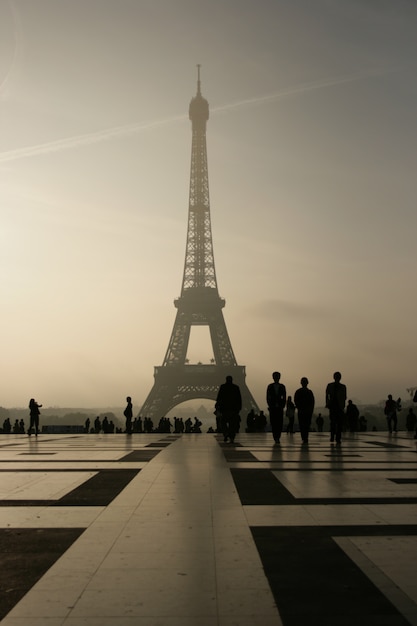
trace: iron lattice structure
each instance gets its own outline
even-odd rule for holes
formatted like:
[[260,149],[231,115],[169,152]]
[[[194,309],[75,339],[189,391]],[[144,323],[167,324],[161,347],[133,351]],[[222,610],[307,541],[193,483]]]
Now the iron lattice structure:
[[[162,366],[154,367],[154,385],[140,411],[141,416],[156,419],[164,416],[178,404],[191,399],[216,399],[219,386],[225,379],[230,374],[241,389],[244,415],[252,409],[258,412],[258,407],[245,382],[245,367],[237,364],[225,324],[222,310],[226,301],[219,296],[214,261],[210,209],[206,137],[206,124],[209,118],[208,101],[201,96],[200,65],[198,69],[197,94],[190,102],[189,117],[192,123],[192,142],[187,241],[181,295],[174,303],[177,311],[172,333]],[[214,358],[210,364],[191,365],[187,361],[187,353],[192,326],[205,326],[209,328]]]

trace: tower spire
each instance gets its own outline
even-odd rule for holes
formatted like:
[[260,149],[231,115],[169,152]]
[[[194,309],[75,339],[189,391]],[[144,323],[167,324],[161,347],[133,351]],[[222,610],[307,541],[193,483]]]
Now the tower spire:
[[197,95],[201,95],[201,86],[200,75],[200,71],[201,65],[199,64],[197,64],[198,79],[197,82]]
[[[162,366],[154,368],[154,385],[141,410],[142,417],[161,418],[179,403],[195,398],[216,400],[219,385],[231,374],[242,391],[243,411],[259,410],[245,382],[245,367],[237,364],[227,331],[222,311],[226,301],[219,296],[214,262],[210,211],[206,138],[206,124],[209,118],[209,104],[201,94],[200,67],[198,63],[197,68],[197,95],[191,99],[189,110],[192,132],[191,163],[187,239],[181,294],[174,302],[177,312],[171,336]],[[205,326],[209,328],[214,357],[209,364],[188,364],[187,353],[192,326]]]

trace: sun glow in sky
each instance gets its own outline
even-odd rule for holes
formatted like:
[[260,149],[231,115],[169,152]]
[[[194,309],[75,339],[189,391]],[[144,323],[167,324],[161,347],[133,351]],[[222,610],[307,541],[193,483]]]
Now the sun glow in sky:
[[[210,105],[207,139],[214,254],[220,295],[226,299],[225,321],[238,363],[246,366],[247,384],[261,408],[265,408],[265,389],[275,368],[292,395],[302,375],[307,377],[319,403],[335,369],[341,371],[350,396],[359,402],[378,402],[389,393],[406,398],[406,388],[417,385],[416,348],[417,110],[417,5],[411,1],[312,0],[88,0],[54,1],[0,0],[0,226],[1,364],[0,407],[25,406],[31,396],[47,406],[117,406],[130,394],[140,407],[153,385],[153,366],[162,364],[175,318],[174,299],[180,295],[186,240],[191,143],[188,103],[196,92],[196,63],[201,63],[202,93]],[[192,329],[189,361],[209,363],[213,353],[206,333]]]

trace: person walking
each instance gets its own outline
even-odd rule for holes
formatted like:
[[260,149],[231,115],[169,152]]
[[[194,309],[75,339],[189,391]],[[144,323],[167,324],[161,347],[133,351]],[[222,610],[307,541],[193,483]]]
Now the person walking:
[[37,436],[39,431],[39,420],[40,410],[39,410],[42,406],[42,404],[39,404],[32,398],[29,403],[30,417],[30,425],[28,431],[28,435],[31,436],[33,428],[35,431],[35,436]]
[[266,397],[270,418],[271,428],[275,443],[280,443],[280,439],[283,427],[283,412],[286,405],[286,388],[280,381],[281,373],[276,371],[272,373],[273,383],[271,383],[267,386]]
[[346,386],[340,382],[342,376],[340,372],[335,372],[333,376],[334,382],[329,383],[326,388],[325,399],[325,406],[329,409],[330,427],[331,436],[329,440],[333,443],[336,438],[336,443],[340,445],[344,419],[344,411],[347,394]]
[[242,403],[241,392],[239,386],[233,383],[233,379],[230,375],[226,377],[226,382],[220,385],[215,405],[216,412],[220,414],[221,426],[224,438],[224,442],[230,441],[233,445],[234,442],[239,423],[239,415],[242,408]]
[[309,381],[306,377],[302,377],[300,382],[302,386],[294,393],[294,402],[297,409],[299,426],[301,436],[303,444],[307,444],[309,435],[315,403],[314,393],[308,388]]

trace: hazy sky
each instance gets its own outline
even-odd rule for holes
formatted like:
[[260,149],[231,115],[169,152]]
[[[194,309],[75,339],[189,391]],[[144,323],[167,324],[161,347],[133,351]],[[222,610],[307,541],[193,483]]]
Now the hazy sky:
[[[112,406],[122,404],[127,393],[141,406],[153,384],[153,367],[162,364],[175,318],[174,299],[180,295],[186,240],[191,144],[188,104],[196,91],[196,63],[201,63],[202,92],[211,107],[207,136],[213,242],[219,293],[226,299],[225,320],[238,364],[246,365],[247,384],[262,409],[272,370],[278,369],[291,395],[306,374],[319,404],[335,369],[341,371],[350,396],[359,402],[377,402],[389,393],[406,398],[406,388],[417,384],[416,348],[417,176],[417,4],[412,0],[85,0],[0,0],[0,241],[1,353],[0,406],[25,406],[31,396],[46,406]],[[189,362],[209,362],[212,355],[207,329],[192,329]]]

